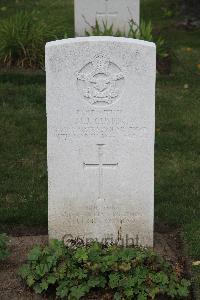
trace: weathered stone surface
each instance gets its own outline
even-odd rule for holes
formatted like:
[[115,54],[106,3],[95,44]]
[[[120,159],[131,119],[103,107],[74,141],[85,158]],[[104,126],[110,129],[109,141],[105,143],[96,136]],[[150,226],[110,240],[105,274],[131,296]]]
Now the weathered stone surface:
[[90,26],[94,26],[97,20],[101,28],[103,28],[103,22],[109,26],[113,24],[113,30],[115,31],[119,30],[123,32],[127,33],[129,28],[129,22],[132,18],[136,24],[139,24],[140,4],[140,0],[74,0],[75,9],[74,7],[75,15],[75,31],[77,36],[85,36],[85,30],[91,31]]
[[133,238],[136,244],[139,238],[139,244],[153,246],[154,186],[154,165],[155,89],[156,57],[155,44],[131,39],[108,37],[91,37],[64,40],[47,43],[46,50],[47,96],[48,142],[49,216],[49,232],[50,238],[82,237],[85,241],[90,238],[96,238],[100,241],[110,238],[121,243],[131,243]]

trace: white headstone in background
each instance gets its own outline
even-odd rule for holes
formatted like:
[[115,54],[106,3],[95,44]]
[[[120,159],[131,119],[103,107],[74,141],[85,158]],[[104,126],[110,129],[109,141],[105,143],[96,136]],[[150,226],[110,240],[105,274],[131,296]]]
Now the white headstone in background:
[[97,20],[101,28],[103,28],[103,22],[109,26],[113,24],[113,28],[114,32],[119,30],[123,33],[127,33],[129,29],[129,22],[132,18],[136,24],[139,24],[140,4],[140,0],[75,0],[74,2],[75,8],[74,6],[75,22],[75,30],[76,36],[85,36],[85,30],[92,31],[89,25],[94,26]]
[[156,49],[153,43],[125,38],[103,37],[89,37],[64,40],[47,43],[46,50],[47,100],[48,135],[49,227],[49,237],[61,239],[68,237],[76,238],[105,240],[110,239],[126,244],[131,242],[152,246],[153,242],[154,200],[154,127],[156,56]]

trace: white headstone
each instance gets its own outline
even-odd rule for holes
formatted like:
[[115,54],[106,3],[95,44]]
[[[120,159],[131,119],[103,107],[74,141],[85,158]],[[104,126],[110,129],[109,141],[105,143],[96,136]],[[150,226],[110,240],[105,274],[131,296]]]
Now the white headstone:
[[154,127],[156,56],[156,49],[153,43],[125,38],[105,37],[91,37],[64,40],[47,43],[46,48],[48,142],[48,173],[49,193],[48,197],[49,211],[49,238],[79,237],[85,240],[93,238],[103,242],[109,238],[122,243],[129,243],[133,240],[139,244],[153,246],[154,196]]
[[129,22],[132,18],[136,24],[140,24],[139,23],[140,0],[75,0],[74,2],[75,8],[74,6],[75,16],[75,30],[76,36],[85,36],[85,30],[91,32],[90,26],[95,26],[96,20],[97,20],[101,28],[103,28],[103,22],[109,26],[113,24],[113,30],[115,33],[118,29],[123,33],[127,33],[129,29]]

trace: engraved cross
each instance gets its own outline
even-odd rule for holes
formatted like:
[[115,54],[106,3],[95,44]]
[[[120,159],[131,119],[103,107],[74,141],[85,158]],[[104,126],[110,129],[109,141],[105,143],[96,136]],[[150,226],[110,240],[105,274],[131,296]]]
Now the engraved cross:
[[103,170],[107,168],[110,168],[115,169],[118,165],[118,163],[103,163],[103,147],[106,145],[102,144],[97,144],[98,148],[98,154],[99,162],[97,163],[83,163],[85,169],[86,168],[98,168],[99,174],[99,184],[98,182],[99,190],[99,199],[102,199],[103,197]]
[[102,18],[106,18],[107,21],[108,17],[111,17],[116,18],[118,14],[118,12],[110,12],[108,6],[108,4],[109,0],[104,0],[105,8],[103,12],[96,12],[97,19]]

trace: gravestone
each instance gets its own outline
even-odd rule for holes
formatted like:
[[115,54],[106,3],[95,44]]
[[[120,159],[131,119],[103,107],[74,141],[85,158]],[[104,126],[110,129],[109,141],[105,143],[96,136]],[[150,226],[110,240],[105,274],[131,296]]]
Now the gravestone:
[[109,241],[125,244],[153,245],[154,197],[154,127],[156,56],[154,43],[124,38],[106,37],[85,37],[58,41],[47,43],[46,50],[47,97],[48,143],[48,178],[49,192],[48,196],[49,212],[49,238],[65,239],[80,238],[86,242],[91,239],[96,239],[101,242]]
[[103,22],[109,26],[113,25],[113,30],[115,33],[118,29],[123,33],[127,33],[129,29],[129,22],[132,18],[135,23],[139,25],[139,12],[140,0],[75,0],[74,4],[75,6],[74,10],[75,12],[75,30],[76,36],[85,36],[85,30],[91,32],[91,26],[95,26],[96,20],[97,20],[99,24],[101,29],[103,28]]

